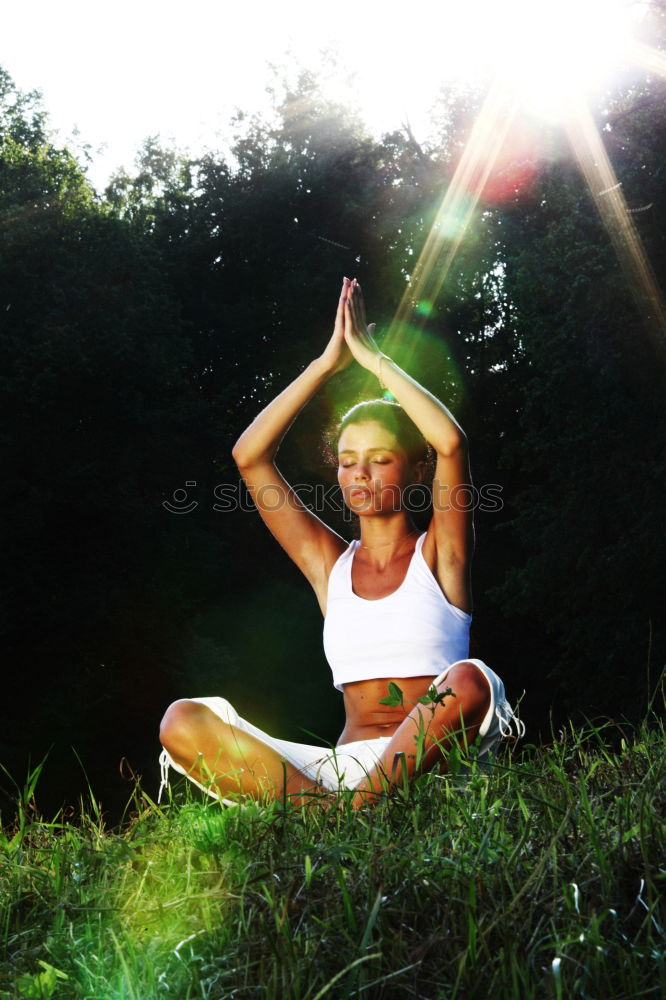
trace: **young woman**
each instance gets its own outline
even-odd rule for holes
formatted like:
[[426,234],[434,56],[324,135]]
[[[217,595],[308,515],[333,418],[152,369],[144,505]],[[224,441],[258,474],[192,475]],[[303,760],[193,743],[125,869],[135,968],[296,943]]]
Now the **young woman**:
[[[443,763],[452,739],[470,743],[480,734],[482,754],[519,722],[505,699],[503,683],[482,661],[468,659],[472,603],[470,571],[474,540],[471,509],[454,499],[471,482],[466,436],[448,409],[379,350],[367,325],[360,285],[344,278],[332,337],[322,354],[258,415],[237,441],[232,454],[265,523],[311,584],[324,616],[324,644],[336,687],[343,692],[346,723],[335,750],[275,739],[240,717],[226,700],[216,697],[179,700],[170,706],[161,723],[163,782],[171,765],[213,795],[288,796],[297,802],[325,800],[339,787],[354,788],[353,807],[374,801],[384,788]],[[276,467],[275,458],[282,438],[302,408],[328,379],[354,361],[372,373],[398,403],[380,400],[355,406],[342,421],[337,443],[338,477],[345,501],[360,521],[360,540],[348,543],[304,506]],[[427,441],[434,448],[433,514],[425,534],[417,531],[405,504],[406,490],[423,479]],[[402,704],[384,704],[391,680],[402,690]],[[431,693],[430,703],[418,701]]]

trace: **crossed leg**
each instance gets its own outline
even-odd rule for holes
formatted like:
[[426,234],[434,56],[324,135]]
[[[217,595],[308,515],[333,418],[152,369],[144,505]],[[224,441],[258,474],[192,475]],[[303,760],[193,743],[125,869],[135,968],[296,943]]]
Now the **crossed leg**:
[[471,661],[458,661],[435,680],[434,685],[440,693],[451,687],[454,696],[448,696],[434,705],[415,705],[400,724],[376,765],[356,787],[352,802],[354,809],[374,800],[381,790],[402,780],[405,774],[410,781],[417,774],[438,767],[446,769],[445,753],[455,739],[462,745],[470,745],[475,739],[491,704],[490,684],[480,669]]
[[[330,791],[287,761],[276,751],[251,734],[223,720],[202,703],[181,699],[170,706],[161,723],[160,740],[175,763],[199,784],[220,794],[241,793],[257,797],[280,798],[289,797],[296,805],[330,801]],[[404,779],[435,767],[445,767],[445,752],[452,742],[471,743],[476,737],[491,704],[490,685],[482,671],[471,661],[458,661],[433,682],[440,693],[450,687],[455,694],[432,706],[415,705],[400,724],[376,764],[356,787],[352,803],[354,808],[374,801],[381,790]],[[396,768],[396,760],[401,761],[401,767]]]
[[310,803],[316,795],[327,794],[326,790],[254,736],[221,719],[205,705],[185,699],[171,704],[162,720],[160,728],[160,741],[175,763],[179,764],[200,785],[217,792],[222,796],[234,793],[248,794],[256,798],[288,798],[296,804]]

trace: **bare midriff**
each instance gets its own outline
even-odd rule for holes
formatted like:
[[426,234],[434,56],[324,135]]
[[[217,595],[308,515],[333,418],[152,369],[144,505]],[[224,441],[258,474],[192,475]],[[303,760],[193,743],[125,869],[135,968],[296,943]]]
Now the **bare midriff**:
[[[380,678],[344,684],[343,689],[346,723],[337,745],[384,736],[392,736],[418,699],[427,693],[435,678],[431,675],[405,678]],[[391,681],[401,689],[404,704],[394,707],[380,704],[380,699],[388,696]]]

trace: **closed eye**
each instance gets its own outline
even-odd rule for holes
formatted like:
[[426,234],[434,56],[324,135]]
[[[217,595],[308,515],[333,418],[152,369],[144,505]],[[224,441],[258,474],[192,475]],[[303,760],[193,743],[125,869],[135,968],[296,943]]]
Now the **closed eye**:
[[[343,468],[349,468],[357,464],[357,460],[352,457],[344,457],[339,459],[339,465]],[[390,464],[393,459],[389,456],[378,456],[369,459],[370,464]]]

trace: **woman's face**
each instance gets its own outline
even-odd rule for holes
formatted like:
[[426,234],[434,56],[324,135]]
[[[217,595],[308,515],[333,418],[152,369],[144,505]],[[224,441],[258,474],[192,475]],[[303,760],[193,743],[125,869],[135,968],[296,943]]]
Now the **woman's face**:
[[338,479],[346,505],[355,513],[361,515],[391,513],[402,509],[403,494],[406,487],[421,479],[420,470],[412,464],[392,433],[377,421],[368,421],[348,425],[342,433],[338,442]]

